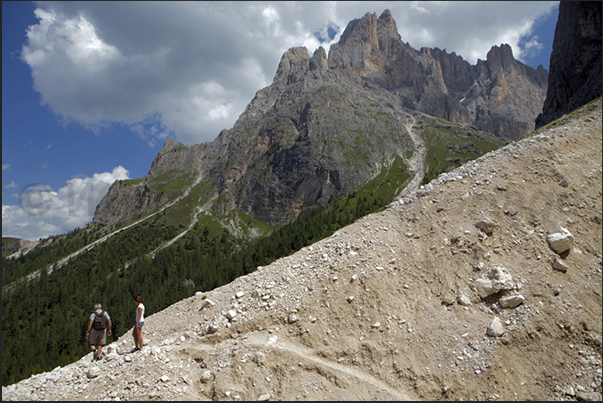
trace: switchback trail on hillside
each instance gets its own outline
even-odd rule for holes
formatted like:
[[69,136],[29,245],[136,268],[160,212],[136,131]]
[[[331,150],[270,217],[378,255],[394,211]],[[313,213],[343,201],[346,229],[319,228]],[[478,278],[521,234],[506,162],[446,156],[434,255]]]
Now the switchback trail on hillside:
[[[185,190],[182,194],[173,201],[163,206],[157,211],[142,218],[126,226],[113,231],[106,235],[91,243],[86,245],[65,257],[47,266],[47,270],[49,274],[54,270],[62,267],[70,260],[104,242],[120,232],[128,229],[139,224],[144,221],[162,212],[175,204],[190,194],[190,193],[195,186],[200,183],[202,176],[198,175],[194,182],[189,186]],[[191,226],[173,239],[168,241],[168,245],[161,245],[154,251],[150,253],[154,256],[157,251],[163,247],[168,246],[191,229],[197,219],[197,215],[206,208],[207,204],[214,200],[212,198],[206,205],[196,210]],[[34,278],[39,277],[41,270],[38,270],[25,276],[24,279],[28,282]],[[13,285],[18,281],[23,281],[23,278],[3,287],[3,293],[8,290],[12,289]]]

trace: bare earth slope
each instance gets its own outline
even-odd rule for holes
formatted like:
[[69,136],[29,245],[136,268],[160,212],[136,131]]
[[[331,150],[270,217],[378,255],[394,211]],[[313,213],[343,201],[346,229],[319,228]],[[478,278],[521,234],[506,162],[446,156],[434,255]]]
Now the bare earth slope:
[[[77,362],[2,388],[2,400],[297,400],[467,400],[536,400],[601,399],[602,242],[601,237],[602,116],[600,99],[541,129],[538,134],[511,144],[441,176],[428,185],[391,204],[386,211],[366,217],[315,244],[208,293],[196,295],[148,317],[143,333],[146,345],[141,352],[129,353],[133,345],[130,332],[108,346],[104,360],[91,364],[91,353]],[[546,237],[563,232],[563,227],[574,236],[569,253],[554,253]]]

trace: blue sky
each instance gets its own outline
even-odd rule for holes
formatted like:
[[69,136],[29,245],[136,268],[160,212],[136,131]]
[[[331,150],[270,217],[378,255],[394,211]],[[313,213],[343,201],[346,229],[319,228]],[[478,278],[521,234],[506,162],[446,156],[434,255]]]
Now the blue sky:
[[472,64],[485,57],[491,46],[509,42],[516,58],[535,69],[541,63],[547,70],[558,12],[558,2],[357,2],[19,2],[2,1],[2,235],[32,240],[64,233],[90,222],[97,204],[113,181],[144,176],[167,137],[172,136],[187,145],[214,140],[221,130],[230,128],[258,90],[270,84],[281,56],[291,46],[306,46],[311,54],[320,44],[328,51],[329,45],[338,40],[348,22],[369,12],[379,15],[387,8],[391,11],[402,39],[416,49],[425,46],[454,51]]

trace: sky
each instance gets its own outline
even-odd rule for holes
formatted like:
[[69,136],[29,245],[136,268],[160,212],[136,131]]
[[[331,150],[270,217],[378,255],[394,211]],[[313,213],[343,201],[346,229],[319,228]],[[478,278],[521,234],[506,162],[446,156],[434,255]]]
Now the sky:
[[429,47],[454,52],[473,65],[482,60],[493,45],[510,44],[515,58],[536,69],[540,63],[548,70],[559,3],[550,1],[486,2],[382,1],[322,2],[252,2],[66,1],[38,2],[2,1],[2,236],[33,240],[66,233],[90,222],[98,203],[115,180],[139,178],[147,174],[152,161],[169,136],[187,145],[213,141],[223,129],[230,129],[257,91],[271,84],[282,54],[291,47],[305,45],[311,55],[320,45],[328,52],[330,44],[337,42],[348,22],[370,12],[378,15],[389,8],[403,40],[416,49]]

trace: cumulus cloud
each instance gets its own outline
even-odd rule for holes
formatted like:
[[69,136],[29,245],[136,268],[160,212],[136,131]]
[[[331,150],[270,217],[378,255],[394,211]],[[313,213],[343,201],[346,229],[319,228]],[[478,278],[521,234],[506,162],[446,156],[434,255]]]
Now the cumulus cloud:
[[49,186],[41,184],[32,184],[20,190],[19,194],[14,195],[19,199],[19,205],[2,205],[2,237],[14,237],[29,240],[36,240],[53,235],[65,233],[78,227],[82,227],[91,221],[97,205],[115,180],[129,179],[129,172],[122,165],[114,168],[112,172],[96,173],[91,177],[76,177],[67,181],[66,186],[62,187],[57,191],[53,191]]
[[367,12],[380,14],[386,8],[392,12],[403,41],[414,47],[438,47],[458,54],[474,65],[478,58],[484,59],[491,46],[509,42],[519,60],[535,47],[519,47],[520,39],[530,34],[535,20],[551,11],[557,2],[226,2],[57,2],[39,2],[35,12],[38,22],[27,29],[27,42],[22,49],[21,56],[31,69],[35,90],[41,94],[41,101],[67,122],[76,122],[99,133],[109,124],[124,124],[151,145],[162,143],[170,134],[186,144],[211,141],[224,129],[230,128],[257,91],[271,83],[282,53],[292,46],[306,46],[311,54],[321,44],[327,51],[330,44],[337,40],[350,20],[361,17]]
[[3,163],[2,165],[2,169],[3,171],[6,170],[10,170],[10,164],[8,163]]

